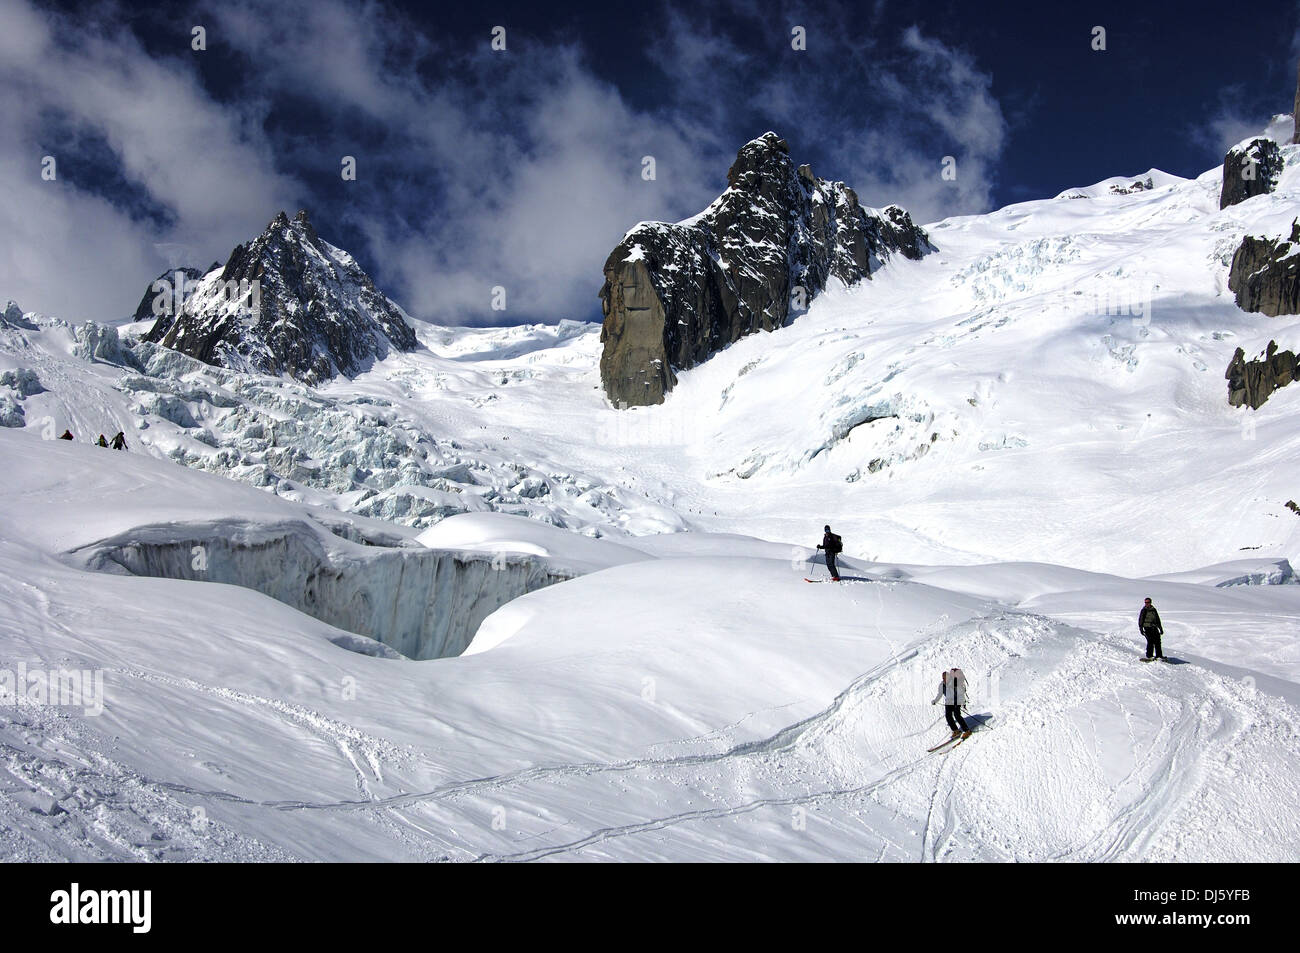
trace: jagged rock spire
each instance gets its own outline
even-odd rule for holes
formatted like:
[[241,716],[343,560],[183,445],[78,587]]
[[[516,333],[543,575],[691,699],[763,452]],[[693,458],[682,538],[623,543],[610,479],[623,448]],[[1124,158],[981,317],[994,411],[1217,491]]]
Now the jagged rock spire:
[[1294,131],[1292,143],[1300,143],[1300,64],[1297,65],[1297,85],[1293,108],[1294,122]]
[[259,373],[286,374],[311,385],[341,374],[353,377],[392,349],[409,350],[416,346],[415,334],[398,307],[380,291],[349,254],[319,238],[304,209],[291,219],[281,210],[258,238],[236,247],[222,269],[204,275],[178,314],[161,317],[145,337],[211,364]]
[[675,370],[692,367],[746,334],[780,327],[835,277],[849,285],[867,278],[895,251],[913,260],[933,249],[927,234],[897,205],[879,211],[863,208],[851,187],[815,177],[809,165],[794,166],[785,140],[769,131],[743,146],[727,174],[728,188],[703,213],[681,224],[641,223],[631,230],[611,253],[604,267],[601,377],[607,396],[618,407],[659,403],[676,382]]

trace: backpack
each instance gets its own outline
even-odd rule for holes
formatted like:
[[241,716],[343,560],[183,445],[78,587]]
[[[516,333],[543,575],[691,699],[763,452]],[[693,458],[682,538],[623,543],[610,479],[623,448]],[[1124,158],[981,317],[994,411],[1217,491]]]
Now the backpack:
[[967,700],[967,686],[966,677],[960,668],[955,668],[950,671],[953,683],[952,689],[954,701],[960,704],[965,704]]
[[833,554],[838,554],[842,552],[842,540],[840,536],[831,532],[828,536],[828,541],[827,550]]

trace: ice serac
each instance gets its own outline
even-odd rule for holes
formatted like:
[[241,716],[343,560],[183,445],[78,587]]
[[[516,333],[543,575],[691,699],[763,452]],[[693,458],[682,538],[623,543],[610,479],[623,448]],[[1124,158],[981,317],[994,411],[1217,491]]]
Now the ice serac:
[[1234,294],[1238,306],[1244,310],[1274,316],[1300,313],[1300,219],[1293,220],[1290,236],[1285,240],[1266,237],[1246,236],[1233,255],[1228,278],[1228,287]]
[[1270,341],[1264,353],[1252,360],[1246,360],[1244,350],[1238,347],[1224,377],[1229,381],[1229,404],[1234,407],[1247,406],[1257,410],[1274,391],[1294,381],[1300,374],[1295,353],[1289,350],[1279,351],[1275,341]]
[[1238,144],[1228,151],[1224,160],[1220,201],[1220,209],[1237,204],[1257,195],[1271,193],[1276,187],[1284,162],[1278,144],[1268,137],[1258,137]]
[[398,306],[380,292],[350,254],[320,239],[303,210],[292,221],[281,211],[259,237],[234,249],[223,269],[205,274],[177,315],[163,315],[145,337],[205,362],[241,371],[288,376],[312,385],[342,374],[352,378],[395,349],[404,351],[416,348],[416,335]]
[[728,188],[701,214],[678,224],[642,222],[629,231],[604,263],[601,377],[606,394],[617,407],[659,404],[676,383],[676,371],[693,367],[744,335],[779,328],[834,277],[849,285],[868,278],[895,252],[914,260],[936,249],[903,208],[864,209],[851,187],[815,177],[808,165],[793,166],[786,142],[771,131],[743,146],[728,173]]
[[24,311],[15,301],[9,300],[0,319],[0,325],[23,330],[34,330],[37,325],[26,319]]

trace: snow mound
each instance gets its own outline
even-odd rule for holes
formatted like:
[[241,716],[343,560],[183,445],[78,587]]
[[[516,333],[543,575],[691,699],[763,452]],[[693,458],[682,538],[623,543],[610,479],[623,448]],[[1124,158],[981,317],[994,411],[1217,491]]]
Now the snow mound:
[[497,513],[476,513],[449,517],[418,535],[417,540],[424,545],[436,549],[457,549],[496,553],[524,553],[547,558],[557,565],[563,565],[584,573],[649,558],[646,554],[632,547],[606,540],[594,539],[523,517]]

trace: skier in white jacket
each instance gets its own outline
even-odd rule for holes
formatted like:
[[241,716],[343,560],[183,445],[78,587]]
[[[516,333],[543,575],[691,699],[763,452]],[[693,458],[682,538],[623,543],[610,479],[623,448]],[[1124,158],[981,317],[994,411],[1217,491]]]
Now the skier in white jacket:
[[954,739],[960,735],[964,738],[969,736],[971,732],[961,714],[961,707],[966,704],[967,696],[965,675],[958,667],[942,673],[939,692],[930,704],[936,704],[942,698],[945,702],[945,715]]

